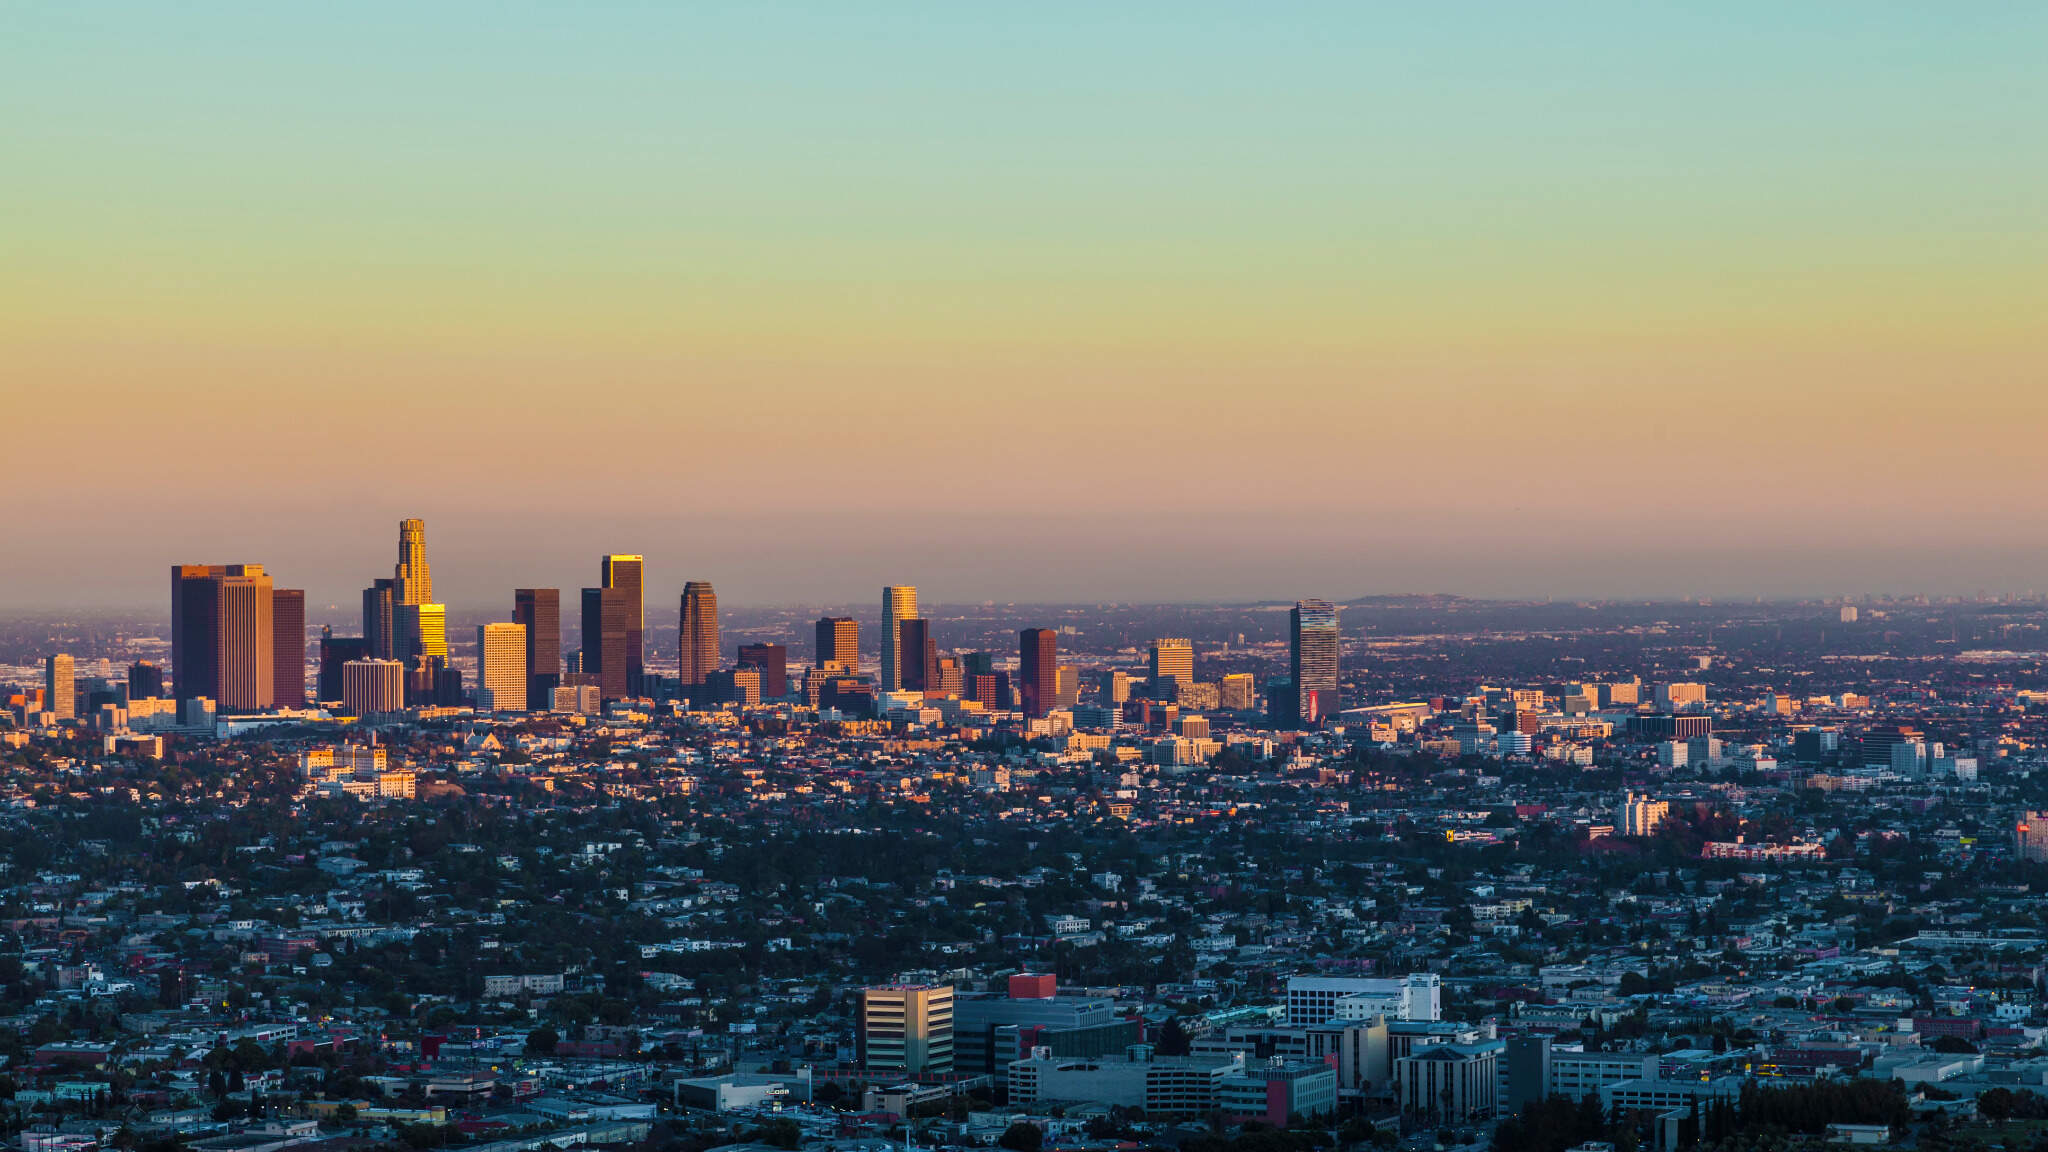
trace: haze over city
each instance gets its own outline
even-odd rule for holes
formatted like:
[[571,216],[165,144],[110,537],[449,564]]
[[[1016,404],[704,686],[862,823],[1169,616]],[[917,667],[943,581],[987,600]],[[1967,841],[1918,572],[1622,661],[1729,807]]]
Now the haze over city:
[[2043,312],[2048,276],[2039,8],[1741,4],[1709,10],[1311,7],[1283,20],[1247,7],[963,9],[813,5],[601,9],[576,19],[483,6],[207,7],[89,4],[18,9],[1,48],[0,337],[9,474],[33,485],[34,546],[0,549],[0,600],[27,608],[154,604],[166,563],[224,556],[255,558],[341,604],[397,517],[431,519],[453,602],[491,602],[511,583],[575,584],[595,552],[644,551],[656,571],[707,575],[739,604],[865,598],[877,583],[908,578],[957,601],[1266,598],[1428,591],[1523,597],[2025,592],[2048,565]]

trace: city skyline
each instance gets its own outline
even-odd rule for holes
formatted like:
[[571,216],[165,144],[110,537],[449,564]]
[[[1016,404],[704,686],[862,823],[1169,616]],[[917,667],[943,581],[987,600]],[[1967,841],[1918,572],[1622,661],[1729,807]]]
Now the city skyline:
[[[65,572],[11,549],[0,560],[0,601],[25,608],[152,602],[150,571],[172,554],[261,555],[327,605],[348,589],[322,581],[400,515],[439,523],[440,602],[492,602],[496,583],[584,587],[591,557],[626,548],[715,582],[735,603],[836,600],[912,574],[941,598],[1070,601],[1424,592],[1527,597],[2025,591],[2048,569],[2048,490],[2030,432],[2048,422],[2039,300],[2048,297],[2048,214],[2030,109],[2048,101],[2036,54],[2048,13],[1841,6],[1460,12],[1324,7],[1297,23],[1204,4],[1148,15],[1053,3],[1024,13],[816,7],[592,13],[570,30],[528,14],[415,13],[372,4],[342,16],[254,7],[23,11],[4,50],[0,152],[22,176],[0,188],[0,217],[17,223],[0,277],[0,353],[9,365],[10,452]],[[958,464],[902,499],[892,464],[935,456]],[[360,435],[362,412],[401,413],[411,436]]]

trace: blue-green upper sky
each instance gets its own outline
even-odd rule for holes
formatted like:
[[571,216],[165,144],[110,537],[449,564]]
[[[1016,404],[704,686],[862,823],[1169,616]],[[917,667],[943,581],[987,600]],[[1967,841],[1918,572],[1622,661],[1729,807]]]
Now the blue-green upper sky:
[[[1189,507],[1223,532],[1256,525],[1273,505],[1366,521],[1358,539],[1291,538],[1307,578],[1346,596],[1389,581],[1488,592],[1468,544],[1511,494],[1538,512],[1577,509],[1572,483],[1518,473],[1521,454],[1650,483],[1675,458],[1717,462],[1718,524],[1770,549],[1832,533],[1844,547],[1884,522],[1923,526],[1961,549],[2040,549],[2045,496],[2001,440],[2040,414],[2048,266],[2048,6],[2033,4],[894,5],[51,4],[0,6],[0,346],[32,382],[15,401],[23,428],[57,429],[86,394],[116,405],[114,432],[177,431],[226,457],[264,427],[226,397],[261,396],[326,417],[364,403],[410,402],[450,445],[427,456],[381,440],[368,451],[419,485],[374,492],[374,529],[434,498],[445,517],[472,515],[463,485],[511,486],[524,508],[586,508],[592,484],[703,491],[771,446],[792,464],[730,488],[739,514],[793,527],[818,510],[816,461],[847,446],[852,475],[894,487],[884,463],[937,441],[974,463],[920,497],[940,519],[993,509],[1050,523],[1100,549],[1045,596],[1255,592],[1260,573],[1130,569],[1096,497],[1110,468],[1127,500]],[[549,479],[491,467],[481,443],[522,432],[492,414],[598,383],[629,418],[566,408]],[[1695,563],[1616,547],[1583,561],[1559,554],[1538,592],[1656,591]],[[1251,452],[1307,420],[1382,448],[1314,454],[1278,477]],[[1865,567],[1815,551],[1741,578],[1784,589],[1850,585]],[[248,507],[232,531],[190,546],[295,556],[290,522]],[[745,541],[706,528],[703,547],[769,597],[831,591],[744,560]],[[108,493],[136,491],[118,466],[66,487],[61,510],[98,539]],[[1022,595],[1001,531],[986,571],[962,568],[960,594]],[[1479,464],[1425,483],[1423,445],[1448,422]],[[0,588],[31,599],[69,594],[35,572],[0,561]],[[1424,559],[1385,572],[1365,537],[1417,540]],[[1893,436],[1925,445],[1882,468],[1856,449]],[[913,540],[864,527],[875,574]],[[24,463],[60,466],[75,442],[37,434]],[[188,484],[233,493],[231,468],[200,463]],[[1685,436],[1647,444],[1616,429],[1677,426]],[[341,490],[306,476],[291,494],[315,502]],[[1041,462],[1051,479],[1024,487],[1002,481]],[[1050,449],[1024,447],[1019,426],[1049,428]],[[1828,493],[1829,518],[1788,493]],[[1434,517],[1399,512],[1426,490]]]

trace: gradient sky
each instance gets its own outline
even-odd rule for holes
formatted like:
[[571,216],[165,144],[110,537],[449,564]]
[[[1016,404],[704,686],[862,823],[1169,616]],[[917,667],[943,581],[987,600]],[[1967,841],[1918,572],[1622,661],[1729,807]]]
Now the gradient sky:
[[261,561],[323,602],[387,573],[400,516],[425,515],[442,597],[491,604],[520,584],[590,584],[602,550],[646,552],[652,602],[706,577],[732,602],[854,599],[906,580],[940,600],[1182,599],[1446,591],[1486,595],[1727,595],[2048,589],[2048,5],[1865,3],[1566,4],[0,4],[0,438],[11,486],[0,604],[157,604],[171,562]]

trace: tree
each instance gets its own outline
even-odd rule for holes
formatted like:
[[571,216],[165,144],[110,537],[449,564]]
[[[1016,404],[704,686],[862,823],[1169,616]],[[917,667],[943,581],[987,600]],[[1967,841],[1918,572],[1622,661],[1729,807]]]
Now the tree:
[[1168,1020],[1161,1030],[1156,1046],[1157,1054],[1163,1056],[1184,1056],[1190,1053],[1190,1040],[1185,1030],[1180,1024],[1178,1018]]
[[997,1140],[999,1147],[1015,1152],[1040,1152],[1044,1142],[1044,1132],[1035,1125],[1023,1122],[1010,1124]]
[[559,1033],[548,1027],[540,1027],[531,1031],[526,1039],[525,1052],[534,1055],[553,1055],[560,1041]]

